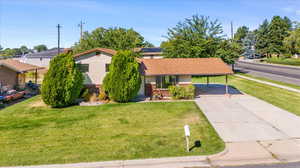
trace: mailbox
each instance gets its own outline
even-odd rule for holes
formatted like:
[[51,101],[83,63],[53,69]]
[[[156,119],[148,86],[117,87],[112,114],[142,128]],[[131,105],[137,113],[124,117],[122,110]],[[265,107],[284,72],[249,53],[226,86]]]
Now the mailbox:
[[185,132],[185,136],[188,137],[190,137],[190,130],[188,125],[185,125],[184,128]]

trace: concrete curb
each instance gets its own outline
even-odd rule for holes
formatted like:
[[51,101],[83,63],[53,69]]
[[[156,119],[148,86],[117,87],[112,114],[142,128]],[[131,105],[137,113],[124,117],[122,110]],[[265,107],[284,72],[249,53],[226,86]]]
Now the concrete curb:
[[195,156],[170,157],[160,158],[139,159],[131,160],[117,160],[113,161],[93,162],[74,163],[66,164],[56,164],[44,165],[22,166],[18,166],[0,167],[1,168],[97,168],[128,167],[139,167],[148,166],[146,167],[155,166],[159,166],[168,165],[168,167],[173,164],[177,165],[192,164],[197,165],[203,167],[208,167],[210,166],[208,160],[210,158],[215,158],[220,157],[224,155],[228,152],[228,150],[225,144],[225,149],[222,151],[216,154],[211,155]]

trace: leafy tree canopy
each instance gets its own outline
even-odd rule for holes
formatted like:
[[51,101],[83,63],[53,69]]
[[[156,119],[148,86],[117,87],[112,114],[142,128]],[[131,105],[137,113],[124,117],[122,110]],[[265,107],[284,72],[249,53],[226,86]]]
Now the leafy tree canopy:
[[288,53],[293,54],[299,54],[300,52],[300,28],[298,28],[293,31],[291,31],[289,32],[289,36],[284,39],[284,45],[288,52]]
[[273,17],[268,29],[268,37],[269,41],[268,48],[268,52],[272,54],[277,54],[279,55],[280,53],[284,52],[283,42],[284,38],[288,36],[288,32],[291,28],[290,20],[286,17],[284,18],[279,17],[281,16],[275,16]]
[[175,27],[168,29],[167,40],[160,45],[164,50],[165,57],[169,57],[173,58],[178,57],[212,57],[216,56],[216,51],[220,42],[222,38],[222,27],[218,20],[210,20],[210,17],[195,15],[190,18],[186,19],[182,22],[179,22]]
[[79,71],[71,53],[63,53],[54,57],[50,62],[50,67],[43,80],[42,87],[42,98],[44,102],[52,107],[63,107],[67,106],[72,105],[79,96],[81,89],[83,86],[83,74]]
[[243,27],[239,27],[237,30],[237,31],[234,35],[234,41],[240,44],[242,44],[242,40],[245,38],[249,31],[249,28],[245,26],[241,26]]
[[81,52],[86,50],[100,47],[101,48],[108,48],[118,50],[127,50],[132,49],[138,47],[149,47],[153,46],[152,44],[146,41],[144,41],[144,38],[137,32],[132,29],[118,28],[108,28],[108,29],[101,27],[99,27],[90,33],[88,32],[84,32],[83,37],[73,48],[75,53]]
[[139,71],[139,65],[135,58],[135,57],[139,57],[133,51],[129,50],[124,50],[126,51],[120,51],[112,58],[112,62],[109,69],[109,73],[105,76],[105,78],[103,82],[104,88],[105,91],[108,92],[109,98],[115,101],[120,102],[127,102],[133,98],[136,97],[141,85],[141,77]]
[[228,40],[223,40],[220,44],[218,49],[216,53],[225,63],[230,64],[234,64],[235,60],[237,60],[239,58],[240,54],[240,46],[239,44],[235,42],[231,42]]
[[244,53],[242,54],[246,56],[251,56],[255,54],[256,53],[255,49],[256,41],[256,36],[254,32],[250,31],[249,31],[243,39],[242,41],[243,49]]
[[46,45],[42,44],[40,45],[34,46],[34,48],[32,48],[38,52],[45,51],[48,49]]
[[268,35],[269,24],[268,20],[264,20],[263,22],[255,32],[256,37],[256,41],[255,46],[257,52],[261,54],[263,54],[263,55],[268,53],[268,46],[269,42]]

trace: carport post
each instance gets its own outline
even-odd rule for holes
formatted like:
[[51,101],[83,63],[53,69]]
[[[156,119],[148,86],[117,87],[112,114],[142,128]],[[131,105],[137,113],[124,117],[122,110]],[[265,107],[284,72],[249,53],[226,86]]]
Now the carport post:
[[228,76],[226,74],[226,94],[228,94]]
[[37,84],[37,67],[35,70],[35,84]]
[[207,76],[207,87],[209,84],[209,76]]

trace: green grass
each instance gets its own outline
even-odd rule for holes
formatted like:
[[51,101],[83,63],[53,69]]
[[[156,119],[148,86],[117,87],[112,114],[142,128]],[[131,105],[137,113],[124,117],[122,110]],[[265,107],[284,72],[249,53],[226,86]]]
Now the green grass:
[[[229,79],[229,85],[230,85],[245,93],[256,97],[272,104],[278,107],[286,110],[299,116],[300,116],[300,110],[299,106],[300,102],[300,94],[298,93],[275,87],[241,78],[234,76],[230,76]],[[220,76],[218,77],[210,77],[210,82],[213,83],[219,83],[224,84],[224,77]],[[194,83],[204,83],[206,82],[206,78],[200,77],[194,77],[193,80]]]
[[298,89],[300,90],[300,86],[292,84],[279,81],[277,81],[269,79],[263,77],[259,77],[243,73],[239,73],[237,74],[242,75],[248,77],[249,77],[260,80],[269,82],[285,86],[293,88]]
[[270,58],[266,59],[266,62],[269,63],[278,64],[289,65],[296,66],[300,66],[300,59],[292,58]]
[[[38,96],[4,109],[0,111],[0,166],[29,165],[63,163],[70,163],[113,160],[126,159],[151,158],[192,155],[205,155],[217,153],[224,149],[224,143],[216,133],[203,114],[198,108],[194,102],[143,103],[112,104],[108,104],[100,106],[86,107],[75,106],[61,109],[54,109],[40,105],[40,97]],[[202,144],[201,148],[196,148],[188,154],[185,150],[185,141],[183,127],[185,124],[189,124],[191,129],[191,145],[195,140],[200,140]]]

